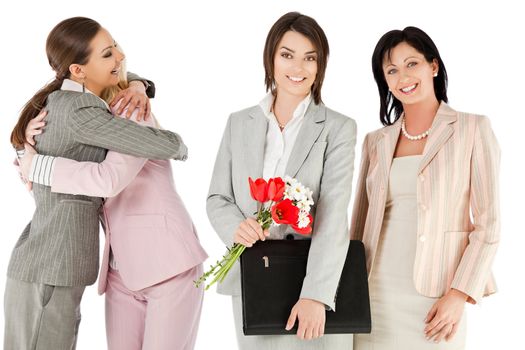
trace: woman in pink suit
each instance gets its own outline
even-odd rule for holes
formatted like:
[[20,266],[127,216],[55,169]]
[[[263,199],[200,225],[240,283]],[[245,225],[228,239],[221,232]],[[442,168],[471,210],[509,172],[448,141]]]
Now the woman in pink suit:
[[465,345],[466,323],[464,313],[465,302],[478,303],[482,297],[496,292],[491,267],[499,242],[500,228],[498,178],[500,153],[498,144],[486,117],[457,111],[447,105],[447,73],[437,48],[429,36],[417,27],[387,32],[378,42],[372,58],[372,65],[380,96],[380,118],[384,127],[368,134],[363,143],[363,153],[352,220],[351,238],[362,240],[366,248],[373,324],[372,334],[354,336],[354,350],[422,349],[463,349]]
[[[106,237],[102,266],[99,277],[99,294],[106,293],[106,323],[108,350],[144,350],[193,349],[196,337],[202,304],[203,290],[196,288],[193,283],[202,273],[202,262],[208,257],[199,242],[195,228],[185,207],[175,188],[170,161],[138,158],[110,151],[102,163],[80,162],[69,159],[36,154],[32,148],[26,146],[26,154],[21,161],[22,174],[30,181],[50,186],[53,192],[108,197],[104,205],[104,221]],[[41,124],[41,116],[29,124],[27,135],[34,133]],[[105,101],[110,101],[118,93],[118,89],[106,91],[103,96]],[[67,89],[82,91],[82,85],[70,80],[66,85]],[[135,111],[131,118],[142,125],[151,126],[155,124],[153,117],[146,121],[137,121]],[[126,85],[124,69],[121,69],[121,87]],[[118,108],[117,104],[113,109],[114,114]]]

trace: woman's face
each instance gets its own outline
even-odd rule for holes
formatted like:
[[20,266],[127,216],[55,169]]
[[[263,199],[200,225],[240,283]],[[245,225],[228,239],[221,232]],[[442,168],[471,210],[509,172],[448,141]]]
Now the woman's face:
[[288,31],[283,36],[278,45],[274,59],[274,77],[278,94],[284,93],[300,97],[304,97],[309,94],[316,77],[317,71],[317,53],[315,48],[309,39],[302,34],[292,31]]
[[119,51],[115,42],[107,30],[101,28],[97,34],[92,40],[90,44],[91,52],[88,62],[82,66],[84,75],[84,82],[87,89],[98,95],[106,88],[119,84],[119,73],[121,68],[121,64],[125,57],[124,54]]
[[402,42],[393,48],[390,52],[390,58],[386,54],[383,61],[383,71],[388,86],[393,95],[403,104],[412,104],[434,100],[436,99],[433,84],[434,74],[438,72],[438,66],[437,62],[428,62],[422,54],[406,42]]

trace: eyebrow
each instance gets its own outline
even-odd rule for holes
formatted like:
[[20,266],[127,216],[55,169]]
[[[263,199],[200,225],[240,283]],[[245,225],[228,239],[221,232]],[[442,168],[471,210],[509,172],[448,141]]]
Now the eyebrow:
[[[410,59],[414,58],[417,59],[422,59],[419,57],[414,56],[410,56],[406,58],[403,62],[405,62]],[[390,62],[386,64],[385,67],[393,66],[397,66],[394,63]]]
[[[285,49],[293,53],[295,53],[295,51],[285,46],[282,46],[281,49]],[[317,53],[316,50],[312,50],[312,51],[305,52],[305,55],[316,53]]]
[[113,42],[113,44],[107,47],[102,50],[101,49],[101,53],[102,53],[106,50],[114,47],[116,43],[117,42]]
[[410,56],[408,57],[403,61],[406,62],[408,60],[413,58],[420,59],[419,57],[414,56]]

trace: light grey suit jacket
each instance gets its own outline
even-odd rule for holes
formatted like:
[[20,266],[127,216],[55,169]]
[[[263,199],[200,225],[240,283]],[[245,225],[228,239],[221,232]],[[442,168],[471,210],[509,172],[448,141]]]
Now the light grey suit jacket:
[[[13,251],[8,270],[8,276],[15,279],[58,286],[83,286],[93,284],[97,278],[99,254],[99,211],[102,202],[102,198],[56,193],[51,193],[50,187],[34,184],[33,191],[36,204],[36,210],[32,220],[24,230]],[[89,93],[59,90],[49,95],[46,107],[48,111],[46,129],[44,133],[36,137],[38,153],[68,158],[80,161],[91,161],[100,162],[105,159],[107,149],[140,157],[159,159],[185,159],[187,150],[179,135],[171,132],[141,126],[131,121],[113,117],[101,99]]]
[[[352,179],[354,164],[354,148],[356,140],[356,125],[353,120],[322,105],[316,105],[312,102],[308,108],[287,165],[285,174],[293,177],[312,190],[315,203],[312,209],[314,220],[313,232],[311,236],[302,236],[297,234],[289,227],[281,231],[283,238],[292,233],[296,239],[311,239],[312,243],[308,259],[307,274],[303,282],[301,297],[317,300],[334,309],[336,292],[349,243],[347,210],[351,194]],[[229,246],[233,244],[234,233],[241,222],[247,217],[253,217],[257,209],[256,202],[250,196],[248,177],[256,178],[262,177],[266,136],[268,125],[268,121],[259,105],[232,114],[229,118],[218,153],[207,200],[207,213],[212,225],[224,243]],[[219,294],[240,295],[240,265],[236,263],[225,280],[218,287]]]

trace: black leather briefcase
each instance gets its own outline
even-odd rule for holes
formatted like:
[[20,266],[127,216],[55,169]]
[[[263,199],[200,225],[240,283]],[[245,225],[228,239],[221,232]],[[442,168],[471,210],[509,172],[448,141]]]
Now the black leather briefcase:
[[[258,242],[252,247],[245,250],[241,257],[241,275],[243,319],[243,330],[245,335],[266,335],[291,334],[297,332],[297,321],[293,330],[286,331],[285,326],[292,308],[299,298],[306,271],[310,240],[268,240]],[[362,241],[353,240],[350,244],[340,281],[336,297],[336,312],[327,311],[326,315],[325,334],[348,333],[371,333],[371,319],[365,253]]]

